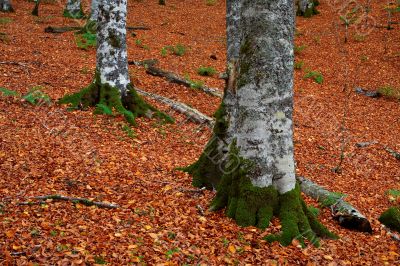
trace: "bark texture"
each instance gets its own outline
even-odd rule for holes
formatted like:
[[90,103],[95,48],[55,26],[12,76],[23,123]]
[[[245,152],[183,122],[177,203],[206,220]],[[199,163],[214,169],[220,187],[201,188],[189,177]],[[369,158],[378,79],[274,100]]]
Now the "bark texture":
[[319,5],[319,1],[317,0],[298,0],[296,1],[297,9],[296,14],[299,16],[310,17],[314,15],[319,14],[318,10],[315,8]]
[[93,21],[97,21],[98,17],[99,10],[98,8],[99,4],[99,0],[92,0],[91,3],[91,11],[89,20]]
[[77,19],[85,17],[84,16],[80,0],[67,0],[63,15],[66,17]]
[[14,12],[14,10],[11,4],[11,1],[9,0],[0,0],[0,11],[5,12]]

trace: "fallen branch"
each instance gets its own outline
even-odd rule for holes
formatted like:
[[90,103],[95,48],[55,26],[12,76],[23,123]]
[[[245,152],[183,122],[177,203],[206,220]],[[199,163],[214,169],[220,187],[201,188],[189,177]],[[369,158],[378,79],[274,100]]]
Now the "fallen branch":
[[398,160],[400,160],[400,153],[395,151],[396,150],[393,150],[387,147],[385,147],[383,148]]
[[392,232],[389,228],[384,225],[381,226],[384,228],[384,229],[388,234],[391,238],[397,241],[400,241],[400,236],[397,234]]
[[309,180],[303,177],[297,177],[297,179],[300,185],[302,192],[311,197],[315,199],[326,206],[331,208],[335,220],[337,220],[341,226],[349,229],[353,229],[359,231],[372,233],[372,228],[368,219],[364,216],[356,209],[351,205],[345,201],[344,201],[342,197],[325,189]]
[[158,101],[169,106],[174,110],[185,115],[192,121],[199,124],[205,124],[209,126],[210,127],[212,127],[214,123],[214,120],[210,117],[193,108],[190,107],[183,103],[178,102],[168,98],[152,93],[144,91],[140,89],[136,88],[137,92],[142,95]]
[[[79,203],[88,206],[96,206],[102,208],[107,208],[114,209],[119,207],[119,205],[115,204],[100,202],[93,201],[85,198],[79,198],[64,196],[55,194],[55,195],[36,196],[34,199],[39,200],[41,201],[39,202],[43,202],[50,199],[55,200],[65,201],[69,201],[75,203]],[[24,204],[23,202],[23,205],[30,205],[33,203],[29,204]]]
[[383,96],[377,91],[372,91],[366,90],[362,88],[357,88],[356,87],[355,92],[358,94],[373,98],[377,98]]
[[[192,88],[193,84],[189,81],[184,78],[181,77],[174,73],[155,67],[159,60],[155,59],[148,59],[150,60],[138,61],[128,61],[128,64],[133,65],[140,66],[144,66],[146,69],[146,73],[155,76],[166,78],[168,81],[191,88]],[[221,92],[214,88],[210,88],[206,86],[200,86],[196,89],[198,89],[210,95],[221,98],[223,96]]]
[[44,29],[45,34],[46,33],[62,33],[72,31],[78,31],[82,29],[82,27],[75,26],[57,27],[55,27],[49,26]]
[[356,147],[361,148],[367,147],[371,145],[377,144],[379,142],[375,141],[372,141],[368,142],[360,142],[355,144]]

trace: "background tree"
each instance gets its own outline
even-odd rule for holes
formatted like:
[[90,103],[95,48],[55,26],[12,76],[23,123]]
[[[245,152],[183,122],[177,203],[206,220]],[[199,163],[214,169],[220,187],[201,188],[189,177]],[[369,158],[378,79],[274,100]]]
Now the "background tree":
[[[223,137],[215,142],[226,143],[225,147],[221,149],[214,143],[214,149],[225,150],[229,147],[219,171],[209,171],[217,166],[208,150],[213,145],[208,145],[198,161],[186,170],[200,175],[204,173],[209,174],[200,177],[203,183],[218,181],[217,194],[211,204],[210,210],[218,210],[226,207],[226,214],[242,226],[257,226],[265,229],[275,213],[279,216],[282,226],[282,234],[268,237],[272,241],[278,240],[285,245],[291,244],[292,239],[297,238],[303,243],[303,236],[318,245],[317,235],[335,238],[310,212],[301,197],[299,187],[296,183],[293,146],[293,124],[292,120],[293,104],[293,67],[294,5],[293,1],[279,0],[274,1],[262,0],[242,0],[238,2],[230,1],[228,9],[228,40],[240,41],[238,59],[235,63],[235,44],[228,43],[232,52],[227,52],[233,59],[230,64],[230,72],[222,105],[216,115],[217,121],[214,130],[214,135]],[[232,33],[234,23],[238,23],[239,32]],[[239,22],[231,15],[237,11]]]
[[11,1],[9,0],[0,0],[0,11],[5,12],[14,12],[14,10],[11,4]]
[[67,0],[63,15],[66,17],[71,18],[77,19],[85,17],[82,9],[81,0]]
[[319,11],[315,8],[320,4],[318,0],[296,0],[297,9],[296,14],[299,16],[310,17],[314,15],[319,14]]
[[127,0],[99,0],[99,6],[97,36],[96,71],[94,81],[86,88],[75,94],[66,96],[60,100],[60,103],[68,103],[77,108],[84,108],[90,106],[96,106],[95,113],[100,113],[111,114],[114,108],[118,112],[124,115],[128,122],[133,124],[136,116],[150,116],[154,113],[158,116],[172,123],[172,119],[148,104],[137,94],[130,80],[128,69],[126,38],[126,30]]

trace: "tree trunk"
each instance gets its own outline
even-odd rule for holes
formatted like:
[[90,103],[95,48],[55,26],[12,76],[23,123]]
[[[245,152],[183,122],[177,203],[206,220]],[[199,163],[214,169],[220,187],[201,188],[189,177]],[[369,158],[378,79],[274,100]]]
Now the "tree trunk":
[[[292,120],[293,104],[293,75],[294,2],[285,0],[240,0],[238,6],[228,0],[228,40],[240,42],[238,59],[234,58],[237,50],[232,46],[229,68],[231,69],[222,105],[221,105],[214,130],[214,136],[221,132],[218,127],[223,127],[224,137],[216,140],[213,149],[225,151],[228,144],[229,150],[224,156],[221,164],[217,165],[208,154],[209,144],[197,163],[189,167],[197,166],[197,173],[207,172],[207,169],[218,166],[219,172],[214,172],[212,177],[218,181],[217,194],[212,203],[210,209],[215,210],[226,208],[226,214],[242,226],[255,226],[266,228],[274,214],[278,214],[282,225],[282,234],[271,236],[267,239],[273,241],[277,240],[286,245],[290,244],[293,238],[297,238],[304,245],[303,237],[309,239],[313,244],[318,245],[318,236],[336,237],[316,220],[302,200],[299,187],[296,183],[293,146],[293,124]],[[230,16],[230,11],[234,10],[238,7],[238,17]],[[239,28],[229,28],[233,23],[238,23]],[[219,148],[217,141],[221,141],[223,148]],[[210,176],[202,176],[204,180]],[[206,155],[206,160],[201,161]],[[212,163],[207,165],[207,160]]]
[[317,0],[296,0],[297,9],[296,14],[299,16],[310,17],[314,15],[319,14],[319,11],[315,8],[319,5],[319,1]]
[[95,113],[111,114],[114,108],[118,113],[123,114],[129,123],[134,124],[135,117],[140,116],[145,116],[150,117],[153,113],[157,116],[169,122],[173,122],[172,118],[154,108],[145,102],[137,93],[131,83],[128,71],[127,49],[126,42],[126,30],[127,0],[99,0],[99,6],[97,40],[96,67],[96,72],[94,80],[88,87],[75,94],[64,96],[59,102],[69,104],[76,108],[85,108],[89,106],[96,106]]
[[0,11],[5,12],[14,12],[14,10],[11,4],[11,1],[9,0],[0,0]]
[[98,10],[99,0],[92,0],[91,3],[91,11],[89,20],[93,21],[97,21],[98,17],[99,9]]
[[81,0],[67,0],[66,6],[63,13],[64,17],[79,19],[84,17],[84,15],[81,4]]
[[[222,176],[228,157],[229,149],[229,145],[232,141],[234,120],[235,116],[233,114],[235,110],[234,106],[236,102],[235,96],[228,87],[232,86],[235,75],[237,60],[239,55],[240,35],[238,29],[240,18],[240,13],[241,0],[227,0],[227,13],[226,20],[227,28],[226,32],[227,36],[227,54],[228,78],[225,87],[223,100],[220,106],[214,116],[216,119],[213,130],[213,134],[200,157],[195,163],[185,168],[184,171],[192,175],[193,179],[193,185],[198,187],[216,188]],[[227,127],[229,123],[231,126]]]

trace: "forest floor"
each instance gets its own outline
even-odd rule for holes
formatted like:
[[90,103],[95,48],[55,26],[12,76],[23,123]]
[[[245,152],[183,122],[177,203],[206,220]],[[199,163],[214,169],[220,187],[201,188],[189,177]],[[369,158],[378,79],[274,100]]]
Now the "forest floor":
[[[400,152],[400,103],[396,99],[384,97],[374,99],[354,93],[356,86],[372,91],[384,86],[400,90],[400,24],[393,24],[393,31],[380,26],[356,30],[354,25],[350,26],[348,42],[344,43],[344,28],[339,18],[341,8],[321,0],[320,14],[311,18],[297,18],[296,45],[296,61],[305,65],[295,72],[295,152],[298,173],[333,191],[340,192],[372,222],[373,234],[367,234],[344,229],[333,220],[329,210],[321,209],[320,220],[331,230],[340,236],[340,240],[322,240],[320,248],[309,246],[303,250],[295,245],[283,247],[277,243],[269,244],[262,240],[263,236],[279,230],[279,223],[276,219],[265,232],[252,227],[241,228],[221,212],[211,213],[204,211],[215,193],[211,191],[198,191],[191,187],[191,177],[174,168],[188,165],[197,159],[210,136],[210,129],[186,121],[185,117],[154,101],[149,101],[175,118],[176,124],[164,124],[154,119],[138,118],[136,127],[129,127],[121,117],[94,116],[91,111],[68,111],[66,107],[55,104],[35,106],[16,98],[0,97],[0,265],[75,265],[94,264],[125,265],[129,264],[166,265],[390,265],[400,264],[400,246],[385,231],[377,219],[382,211],[397,202],[396,197],[385,194],[390,189],[400,189],[400,162],[384,150],[385,146]],[[46,26],[80,26],[83,22],[62,18],[63,4],[43,0],[39,17],[31,16],[32,2],[19,0],[13,2],[16,13],[0,14],[0,86],[23,93],[38,87],[54,100],[87,86],[93,79],[95,67],[95,49],[83,50],[77,47],[74,33],[53,34],[43,32]],[[223,90],[224,82],[216,77],[201,77],[196,73],[199,66],[213,66],[219,73],[225,70],[225,1],[167,0],[167,6],[159,6],[155,0],[129,1],[128,26],[147,25],[151,30],[136,30],[136,38],[128,31],[128,60],[158,59],[160,67]],[[138,88],[183,102],[211,116],[221,100],[194,89],[190,89],[147,74],[143,67],[130,66],[131,79]],[[81,197],[119,204],[120,208],[112,210],[68,202],[48,201],[41,205],[17,205],[36,196],[49,194]],[[387,25],[387,14],[381,1],[372,1],[372,7],[368,24]],[[182,44],[188,48],[183,56],[161,53],[162,47]],[[323,84],[304,78],[307,71],[319,71],[323,76]],[[339,174],[332,171],[339,162],[343,150],[343,160]],[[377,141],[368,147],[357,148],[355,143]],[[398,14],[391,19],[400,23]],[[318,206],[314,201],[306,198],[308,203]]]

